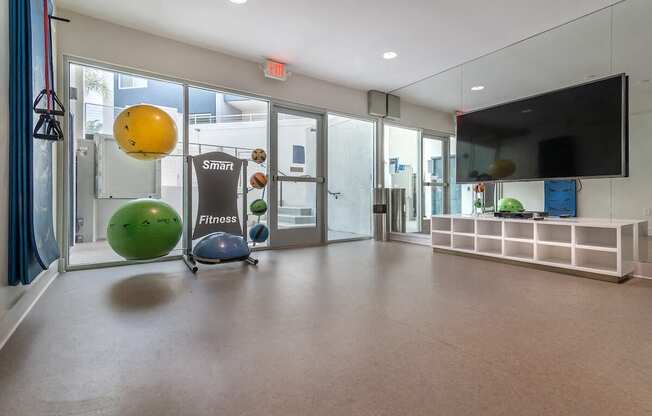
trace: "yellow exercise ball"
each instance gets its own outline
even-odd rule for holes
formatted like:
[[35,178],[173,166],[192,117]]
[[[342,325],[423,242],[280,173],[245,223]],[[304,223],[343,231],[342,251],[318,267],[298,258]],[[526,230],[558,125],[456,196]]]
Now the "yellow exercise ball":
[[140,160],[153,160],[162,158],[171,153],[176,147],[178,136],[176,124],[173,118],[166,112],[152,105],[136,105],[124,109],[115,120],[113,127],[114,136],[119,146],[127,155]]

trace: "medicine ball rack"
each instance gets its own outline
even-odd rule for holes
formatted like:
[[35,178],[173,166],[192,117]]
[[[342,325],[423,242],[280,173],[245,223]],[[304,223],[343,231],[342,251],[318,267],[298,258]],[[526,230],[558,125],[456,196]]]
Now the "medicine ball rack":
[[[182,258],[189,270],[193,273],[198,272],[198,263],[200,263],[193,255],[193,221],[192,217],[193,205],[192,197],[193,181],[193,161],[196,156],[185,156],[186,172],[184,194],[183,198],[184,202],[184,222],[185,232],[183,246],[183,254]],[[248,192],[247,181],[247,174],[248,160],[236,158],[241,162],[239,177],[241,182],[242,202],[242,220],[241,224],[243,238],[246,244],[248,240],[247,230],[248,216],[248,203],[247,196]],[[258,260],[250,256],[230,259],[210,261],[202,259],[201,264],[219,264],[243,261],[251,265],[258,265]],[[223,152],[210,152],[216,156],[225,156],[229,158],[235,157]],[[238,195],[237,189],[234,195],[237,201]],[[201,191],[198,186],[198,199]],[[205,156],[208,154],[203,154],[200,156]]]

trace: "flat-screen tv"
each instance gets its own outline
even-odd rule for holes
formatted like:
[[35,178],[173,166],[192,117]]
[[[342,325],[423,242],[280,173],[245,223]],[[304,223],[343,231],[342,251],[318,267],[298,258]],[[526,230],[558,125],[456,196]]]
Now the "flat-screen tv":
[[457,121],[456,179],[460,183],[487,181],[517,181],[551,179],[601,177],[619,177],[628,176],[628,79],[625,74],[611,77],[459,115]]

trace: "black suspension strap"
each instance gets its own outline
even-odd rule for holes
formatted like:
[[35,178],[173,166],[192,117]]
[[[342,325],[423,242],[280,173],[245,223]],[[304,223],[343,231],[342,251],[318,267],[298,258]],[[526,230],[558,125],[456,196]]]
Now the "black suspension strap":
[[[33,138],[38,139],[52,141],[59,141],[63,140],[64,136],[60,123],[56,117],[65,116],[65,108],[59,99],[54,89],[54,78],[53,61],[51,57],[52,42],[51,33],[51,19],[54,17],[49,15],[49,0],[43,0],[43,21],[44,43],[44,75],[45,87],[38,95],[34,102],[33,107],[34,112],[39,115],[39,119],[33,131]],[[57,17],[56,20],[64,20]],[[45,99],[45,104],[41,103]]]

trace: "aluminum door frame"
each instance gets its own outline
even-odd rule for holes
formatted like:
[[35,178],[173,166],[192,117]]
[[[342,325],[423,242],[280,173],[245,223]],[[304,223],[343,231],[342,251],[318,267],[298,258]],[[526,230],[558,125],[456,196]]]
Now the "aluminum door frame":
[[[419,161],[420,165],[419,188],[420,186],[420,220],[419,224],[421,224],[424,217],[425,207],[425,190],[427,186],[432,188],[437,187],[442,187],[443,209],[443,214],[450,214],[450,138],[444,136],[440,133],[429,131],[423,131],[421,135],[420,146],[420,157]],[[424,143],[427,139],[442,142],[443,182],[424,182],[424,176],[425,170],[428,166],[423,166]],[[421,232],[426,231],[421,229]]]
[[[271,248],[318,245],[324,244],[326,240],[325,236],[326,212],[325,206],[326,180],[326,139],[327,135],[325,119],[327,113],[309,111],[301,108],[272,103],[270,115],[269,178],[269,223],[270,235],[269,244]],[[316,164],[316,177],[290,177],[282,175],[278,170],[278,117],[279,113],[314,119],[317,123]],[[316,189],[316,227],[278,229],[278,200],[279,184],[283,182],[292,182],[315,183]]]

